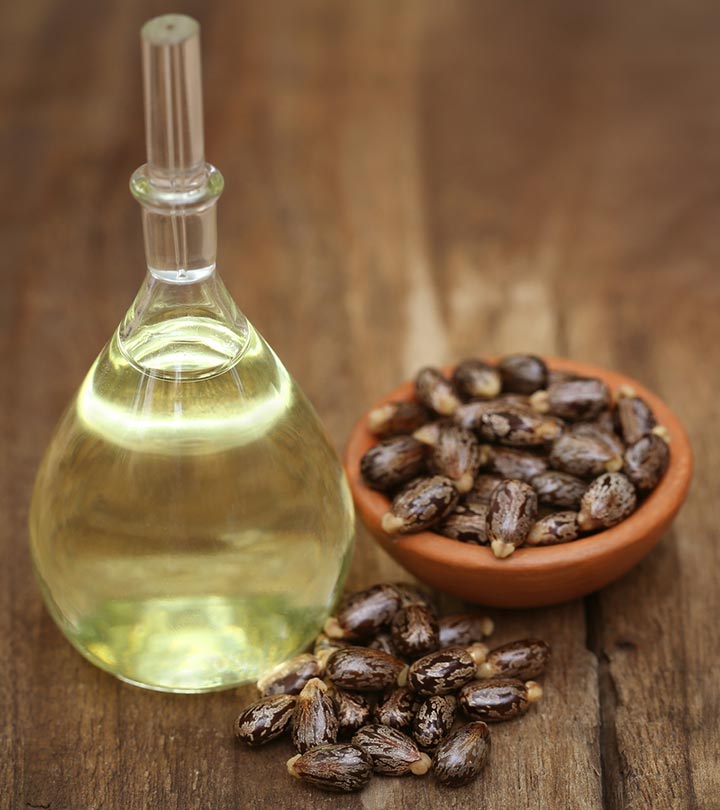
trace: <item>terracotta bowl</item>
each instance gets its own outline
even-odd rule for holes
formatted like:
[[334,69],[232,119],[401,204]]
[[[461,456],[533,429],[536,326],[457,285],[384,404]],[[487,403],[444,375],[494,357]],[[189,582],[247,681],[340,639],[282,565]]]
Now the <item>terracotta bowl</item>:
[[[659,540],[679,510],[686,497],[692,473],[692,453],[687,436],[676,415],[658,397],[632,378],[600,367],[560,358],[545,358],[550,368],[602,378],[613,391],[622,385],[631,385],[651,406],[659,423],[669,430],[671,453],[669,467],[657,487],[633,514],[615,527],[573,542],[554,546],[519,549],[509,558],[497,559],[488,547],[466,544],[429,531],[395,538],[382,531],[381,520],[390,505],[387,496],[365,486],[358,469],[362,455],[379,440],[368,430],[366,413],[354,427],[345,451],[345,465],[358,514],[382,547],[401,565],[426,584],[469,602],[497,607],[518,608],[555,604],[575,599],[601,588],[622,576],[641,560]],[[414,394],[413,382],[406,382],[390,392],[373,407],[395,400],[410,400]]]

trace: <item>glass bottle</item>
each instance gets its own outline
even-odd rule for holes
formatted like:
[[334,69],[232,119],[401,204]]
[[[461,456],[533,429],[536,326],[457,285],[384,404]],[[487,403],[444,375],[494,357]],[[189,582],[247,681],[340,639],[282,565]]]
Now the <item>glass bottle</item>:
[[57,427],[38,474],[31,507],[30,528],[33,563],[50,613],[69,640],[87,659],[124,680],[150,688],[179,692],[197,692],[234,686],[256,679],[266,668],[303,649],[319,629],[341,589],[352,550],[353,510],[343,470],[311,405],[271,349],[235,305],[216,272],[216,203],[223,187],[222,176],[204,160],[198,24],[188,16],[170,15],[151,20],[142,29],[144,85],[148,161],[131,178],[131,190],[142,207],[148,273],[133,304],[91,369]]

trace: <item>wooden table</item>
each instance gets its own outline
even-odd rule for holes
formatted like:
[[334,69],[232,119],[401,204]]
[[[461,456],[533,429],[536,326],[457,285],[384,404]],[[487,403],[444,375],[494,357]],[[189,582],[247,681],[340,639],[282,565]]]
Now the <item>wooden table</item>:
[[[127,178],[144,156],[137,32],[142,21],[168,4],[135,0],[30,0],[4,7],[0,64],[3,165],[0,361],[3,372],[0,483],[0,807],[15,810],[220,810],[224,808],[491,808],[519,810],[719,808],[720,598],[718,409],[720,153],[720,5],[712,2],[602,3],[459,0],[327,0],[178,3],[203,23],[208,157],[224,172],[228,186],[220,208],[220,267],[231,292],[312,398],[339,448],[364,407],[423,363],[518,350],[566,355],[619,368],[655,388],[683,417],[695,447],[697,470],[689,501],[673,529],[647,560],[622,581],[583,601],[538,611],[494,612],[501,639],[537,633],[556,648],[543,706],[521,722],[494,729],[492,765],[474,786],[440,791],[430,779],[375,779],[360,796],[323,795],[290,780],[284,771],[288,744],[252,753],[232,744],[231,722],[253,690],[193,697],[156,694],[125,686],[82,660],[56,630],[33,582],[26,535],[27,507],[35,470],[61,410],[133,297],[144,272],[139,212],[127,191]],[[360,529],[350,588],[397,576],[401,573]]]

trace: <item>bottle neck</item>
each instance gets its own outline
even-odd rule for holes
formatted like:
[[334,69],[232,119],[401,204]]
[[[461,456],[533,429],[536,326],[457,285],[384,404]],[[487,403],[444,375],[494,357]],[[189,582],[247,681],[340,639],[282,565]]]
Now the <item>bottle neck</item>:
[[174,284],[191,284],[209,277],[215,270],[217,245],[216,204],[223,188],[223,177],[212,165],[206,164],[193,176],[175,176],[169,179],[144,165],[133,174],[130,184],[131,191],[141,205],[147,269],[157,280]]

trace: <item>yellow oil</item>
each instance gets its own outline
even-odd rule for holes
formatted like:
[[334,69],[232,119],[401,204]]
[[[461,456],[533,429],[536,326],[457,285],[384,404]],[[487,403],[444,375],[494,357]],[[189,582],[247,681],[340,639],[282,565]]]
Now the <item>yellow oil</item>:
[[242,335],[201,313],[186,312],[122,339],[122,326],[96,360],[56,431],[39,472],[31,509],[31,545],[36,572],[53,617],[76,648],[92,662],[127,681],[164,691],[191,692],[224,688],[254,680],[264,669],[306,647],[333,605],[346,573],[353,537],[352,506],[343,472],[312,407],[269,347],[248,323]]

